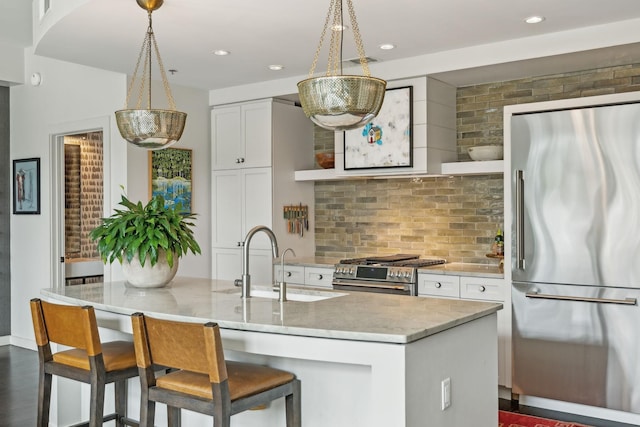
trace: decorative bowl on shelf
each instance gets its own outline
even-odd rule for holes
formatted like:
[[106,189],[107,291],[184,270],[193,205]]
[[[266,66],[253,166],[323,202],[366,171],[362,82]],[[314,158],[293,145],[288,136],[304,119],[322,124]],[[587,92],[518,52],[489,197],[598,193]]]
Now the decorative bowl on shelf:
[[503,146],[499,145],[487,145],[483,146],[476,146],[468,148],[468,152],[472,160],[479,161],[499,160],[503,159]]
[[335,162],[335,156],[334,152],[321,152],[315,154],[316,160],[318,165],[324,169],[329,169],[334,168]]

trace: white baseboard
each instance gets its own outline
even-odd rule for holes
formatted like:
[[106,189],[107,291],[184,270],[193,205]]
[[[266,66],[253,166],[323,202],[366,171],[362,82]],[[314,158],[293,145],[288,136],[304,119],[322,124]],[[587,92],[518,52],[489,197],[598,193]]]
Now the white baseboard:
[[0,339],[0,346],[10,345],[10,336],[1,336]]
[[9,344],[13,345],[27,349],[37,351],[37,346],[34,340],[32,339],[27,339],[14,336],[10,336],[10,342]]

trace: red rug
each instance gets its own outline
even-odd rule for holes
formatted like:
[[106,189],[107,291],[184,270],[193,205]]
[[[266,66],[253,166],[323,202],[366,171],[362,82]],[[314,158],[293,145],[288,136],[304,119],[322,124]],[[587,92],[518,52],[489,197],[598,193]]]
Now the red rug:
[[504,411],[499,411],[499,422],[498,427],[590,427],[585,425],[571,422],[565,422],[531,416],[523,414]]

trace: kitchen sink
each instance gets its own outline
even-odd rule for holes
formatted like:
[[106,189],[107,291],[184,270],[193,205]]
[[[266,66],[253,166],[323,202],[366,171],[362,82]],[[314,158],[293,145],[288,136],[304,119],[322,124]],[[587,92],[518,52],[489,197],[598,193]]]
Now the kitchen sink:
[[[332,292],[317,290],[300,289],[296,288],[294,289],[288,288],[286,295],[288,301],[305,302],[312,302],[335,298],[347,295],[348,293]],[[251,291],[251,297],[273,299],[278,300],[279,296],[279,292],[270,288],[253,288]],[[238,287],[233,289],[227,289],[214,292],[221,292],[231,294],[240,294],[241,291]]]
[[[322,291],[300,290],[295,291],[287,290],[286,296],[288,301],[311,302],[329,299],[343,296],[348,294],[344,293],[326,292]],[[267,289],[252,289],[251,292],[252,297],[268,298],[277,300],[279,297],[279,292]]]

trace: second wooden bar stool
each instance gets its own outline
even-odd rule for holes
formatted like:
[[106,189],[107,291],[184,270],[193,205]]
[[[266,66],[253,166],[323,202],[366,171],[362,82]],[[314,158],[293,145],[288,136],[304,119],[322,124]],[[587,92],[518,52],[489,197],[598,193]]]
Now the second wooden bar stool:
[[[37,427],[48,427],[52,379],[52,375],[68,378],[91,385],[90,406],[90,421],[76,426],[97,427],[110,420],[115,420],[118,427],[129,425],[138,426],[137,422],[126,417],[126,379],[138,376],[133,343],[125,341],[101,343],[95,313],[93,307],[61,305],[49,303],[36,298],[30,301],[31,311],[39,359],[39,379]],[[104,400],[105,386],[109,383],[114,383],[115,391],[115,413],[104,416]],[[51,342],[74,348],[54,353],[51,349]]]
[[[156,402],[167,404],[168,426],[180,427],[180,408],[213,416],[213,427],[229,427],[231,415],[268,403],[281,397],[285,397],[286,427],[301,427],[300,381],[291,373],[260,365],[225,361],[218,324],[213,323],[201,324],[171,321],[151,318],[135,312],[132,316],[134,341],[137,360],[140,370],[141,392],[141,403],[140,426],[153,426]],[[155,364],[178,370],[157,378],[152,368]]]

